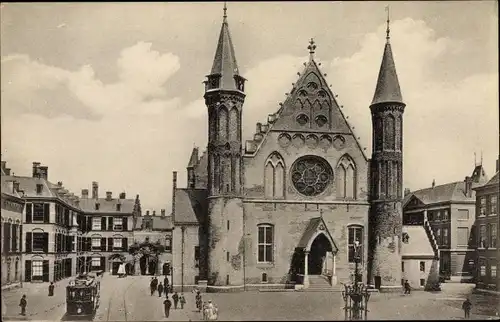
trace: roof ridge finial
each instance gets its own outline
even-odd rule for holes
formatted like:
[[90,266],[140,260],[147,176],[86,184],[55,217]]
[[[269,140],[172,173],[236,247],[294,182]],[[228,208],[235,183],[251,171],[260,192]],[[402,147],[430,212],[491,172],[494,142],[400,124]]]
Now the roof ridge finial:
[[389,6],[388,4],[385,8],[387,13],[387,21],[386,38],[387,42],[389,42],[390,36],[390,11]]
[[228,2],[224,1],[224,5],[223,10],[224,11],[223,18],[223,22],[226,23],[227,21],[227,3]]
[[313,38],[311,38],[309,42],[309,46],[307,48],[309,49],[310,59],[311,60],[315,59],[314,58],[314,55],[316,47],[315,43]]
[[477,166],[476,153],[475,151],[474,153],[474,167],[476,167]]

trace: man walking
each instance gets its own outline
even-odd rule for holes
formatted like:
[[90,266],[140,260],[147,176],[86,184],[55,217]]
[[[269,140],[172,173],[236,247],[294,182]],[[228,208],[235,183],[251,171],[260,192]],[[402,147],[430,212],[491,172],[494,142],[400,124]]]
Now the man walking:
[[469,319],[470,317],[470,312],[472,307],[472,303],[470,301],[468,297],[463,303],[462,306],[463,311],[464,309],[465,319]]
[[165,315],[168,319],[169,316],[170,310],[172,304],[168,297],[167,297],[165,301],[164,302],[164,309]]
[[408,280],[405,280],[404,286],[405,292],[404,290],[404,294],[410,294],[411,292],[411,288],[409,283]]
[[27,304],[26,295],[23,295],[20,301],[19,307],[20,305],[21,309],[21,313],[20,314],[24,316],[26,315],[26,308]]
[[196,302],[196,306],[198,310],[199,313],[202,309],[202,298],[199,290],[197,290],[196,293],[196,298],[195,296]]
[[164,289],[162,284],[160,281],[160,284],[158,286],[158,291],[159,297],[161,297],[163,293]]
[[185,298],[183,294],[184,293],[181,293],[179,299],[181,307],[181,309],[183,309],[186,302]]
[[178,309],[177,308],[179,297],[176,291],[173,295],[172,298],[174,302],[174,309]]
[[53,282],[50,282],[50,284],[48,290],[48,296],[53,296],[54,294],[54,287],[55,287]]
[[154,278],[152,278],[150,284],[151,296],[153,296],[153,295],[156,290],[157,286],[157,280]]

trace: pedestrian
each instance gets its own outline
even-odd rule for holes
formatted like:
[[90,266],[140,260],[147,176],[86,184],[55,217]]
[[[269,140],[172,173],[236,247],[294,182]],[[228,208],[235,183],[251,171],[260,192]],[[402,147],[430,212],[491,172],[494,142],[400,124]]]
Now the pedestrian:
[[411,292],[411,287],[408,281],[409,280],[405,280],[404,286],[405,292],[404,290],[404,294],[410,294]]
[[167,298],[169,293],[169,288],[166,284],[164,287],[164,291]]
[[472,307],[472,303],[470,301],[468,297],[463,303],[462,306],[463,311],[464,309],[465,319],[469,319],[470,317],[470,312]]
[[167,297],[165,301],[164,302],[164,307],[165,315],[168,319],[169,316],[170,310],[172,304],[169,298]]
[[178,309],[177,308],[179,297],[176,291],[173,295],[172,298],[174,302],[174,309]]
[[157,286],[155,282],[157,281],[153,278],[152,277],[150,284],[151,296],[153,296],[153,295],[156,290]]
[[55,287],[53,282],[51,282],[48,289],[48,296],[53,296],[54,294],[54,287]]
[[21,309],[21,313],[20,314],[24,316],[26,315],[26,308],[27,304],[26,295],[23,295],[20,301],[19,307],[20,305]]
[[184,293],[181,293],[179,299],[181,307],[181,309],[183,309],[186,302],[185,298],[183,294]]
[[160,285],[159,283],[157,290],[158,290],[159,297],[161,297],[163,293],[164,289],[164,288],[161,282],[160,281]]
[[164,280],[164,284],[165,286],[169,286],[169,280],[167,276],[165,276]]
[[196,306],[198,310],[198,312],[200,312],[202,308],[202,298],[199,290],[197,290],[196,293],[196,298],[195,296],[196,302],[195,301],[196,305]]

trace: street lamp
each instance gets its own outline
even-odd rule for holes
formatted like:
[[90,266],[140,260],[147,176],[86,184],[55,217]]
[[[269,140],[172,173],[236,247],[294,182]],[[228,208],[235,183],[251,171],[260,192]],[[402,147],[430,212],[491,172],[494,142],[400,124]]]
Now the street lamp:
[[353,285],[348,284],[344,284],[344,290],[342,290],[342,296],[345,303],[345,320],[367,320],[367,307],[370,296],[370,293],[367,286],[363,284],[361,274],[359,271],[359,264],[361,256],[360,251],[361,247],[357,239],[354,244],[354,258],[355,264],[354,281]]

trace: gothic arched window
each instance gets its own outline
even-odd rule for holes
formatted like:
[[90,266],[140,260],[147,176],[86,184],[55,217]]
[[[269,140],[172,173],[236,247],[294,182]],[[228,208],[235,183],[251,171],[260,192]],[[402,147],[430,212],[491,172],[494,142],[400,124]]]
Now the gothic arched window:
[[393,115],[389,114],[386,120],[384,132],[385,137],[384,144],[384,148],[387,149],[394,149],[395,145],[395,119]]
[[227,109],[223,106],[219,109],[218,130],[218,134],[219,134],[218,138],[220,141],[224,141],[228,139],[228,113]]
[[337,198],[344,199],[356,199],[356,170],[355,163],[349,155],[344,155],[340,160],[337,166],[336,172],[336,176]]
[[284,198],[285,168],[284,160],[279,153],[273,152],[266,161],[265,166],[265,194],[266,198],[276,198],[274,199]]
[[239,130],[238,132],[239,124],[239,120],[238,113],[239,115],[238,108],[234,107],[230,110],[229,115],[229,141],[236,141],[238,140],[238,136]]

